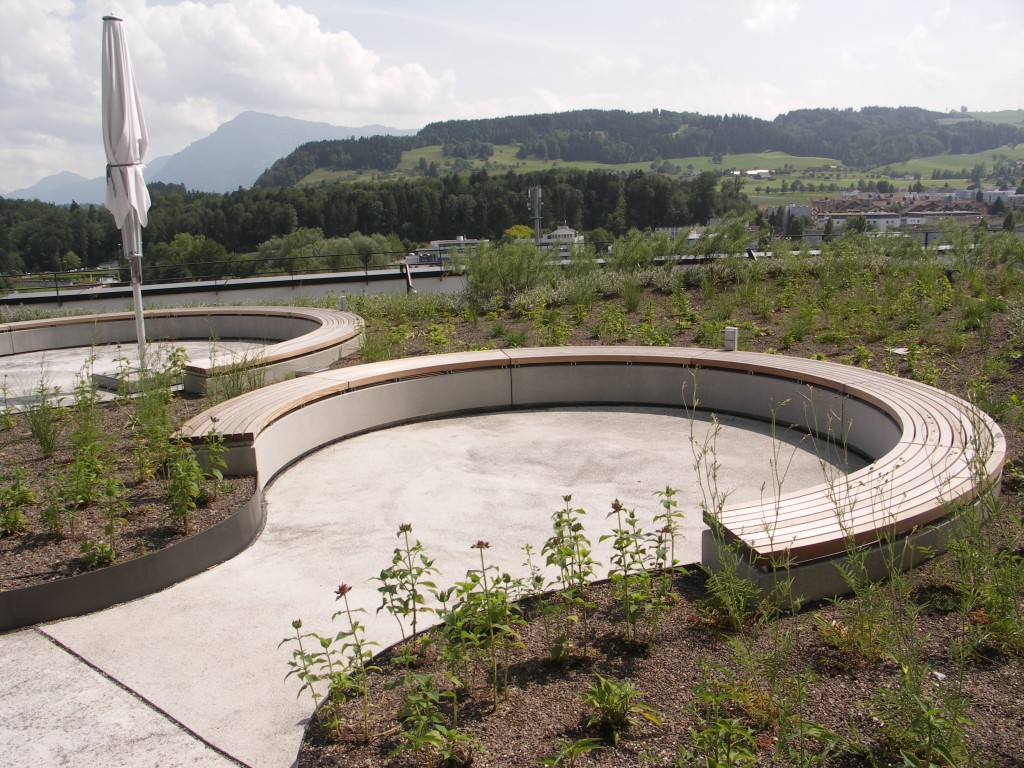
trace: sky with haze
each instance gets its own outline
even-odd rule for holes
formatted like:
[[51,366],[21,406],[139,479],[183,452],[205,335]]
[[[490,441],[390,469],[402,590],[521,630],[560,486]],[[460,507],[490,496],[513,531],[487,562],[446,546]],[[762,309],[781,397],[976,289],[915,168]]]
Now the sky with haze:
[[789,110],[814,107],[915,106],[944,111],[1024,108],[1024,0],[860,0],[856,3],[820,0],[522,0],[516,4],[463,0],[378,0],[0,0],[0,192],[25,187],[64,169],[93,179],[105,173],[100,128],[100,67],[102,16],[123,17],[150,134],[149,158],[176,153],[247,109],[352,127],[377,124],[416,129],[431,121],[598,108],[642,111],[654,108],[710,114],[746,114],[769,119]]

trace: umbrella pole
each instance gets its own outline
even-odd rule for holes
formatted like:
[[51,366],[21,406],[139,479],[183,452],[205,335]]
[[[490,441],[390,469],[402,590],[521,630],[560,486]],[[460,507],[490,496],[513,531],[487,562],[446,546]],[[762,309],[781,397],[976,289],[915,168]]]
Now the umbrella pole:
[[136,211],[132,210],[130,215],[131,237],[125,239],[125,250],[130,269],[138,351],[140,373],[146,369],[145,357],[146,341],[141,290],[141,228]]

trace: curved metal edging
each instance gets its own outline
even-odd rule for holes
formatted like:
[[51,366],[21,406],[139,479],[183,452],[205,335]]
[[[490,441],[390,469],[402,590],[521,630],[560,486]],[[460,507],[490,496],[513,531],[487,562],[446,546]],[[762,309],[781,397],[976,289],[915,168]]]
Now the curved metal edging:
[[265,514],[260,487],[258,482],[253,496],[230,516],[213,527],[152,554],[61,580],[0,592],[0,631],[7,631],[45,622],[86,614],[152,594],[200,573],[237,555],[253,542],[262,528]]

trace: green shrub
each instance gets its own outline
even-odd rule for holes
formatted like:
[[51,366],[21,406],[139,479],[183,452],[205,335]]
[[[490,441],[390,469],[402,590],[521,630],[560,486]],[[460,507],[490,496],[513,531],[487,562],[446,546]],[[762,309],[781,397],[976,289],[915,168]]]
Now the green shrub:
[[405,356],[407,349],[408,330],[406,326],[401,325],[393,327],[383,327],[366,330],[359,350],[359,354],[363,361],[369,363],[395,359]]
[[608,305],[600,312],[594,325],[594,336],[606,344],[624,341],[629,337],[629,321],[622,308],[616,305]]
[[181,527],[185,535],[189,535],[189,521],[191,513],[195,510],[203,491],[204,474],[190,445],[186,441],[173,441],[167,467],[167,482],[168,500],[171,507],[170,518]]
[[633,280],[629,280],[624,283],[623,287],[622,296],[625,306],[627,312],[635,312],[639,307],[643,293],[643,286],[639,281]]
[[517,244],[513,243],[492,247],[483,246],[458,258],[456,264],[464,270],[469,300],[479,306],[483,306],[494,297],[501,296],[507,306],[512,298],[536,286],[550,277],[549,255],[532,244]]

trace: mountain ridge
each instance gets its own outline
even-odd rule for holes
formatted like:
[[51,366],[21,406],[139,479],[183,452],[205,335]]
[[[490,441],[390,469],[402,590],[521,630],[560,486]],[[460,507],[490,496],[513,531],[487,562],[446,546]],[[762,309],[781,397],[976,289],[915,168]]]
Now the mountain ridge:
[[[430,146],[441,146],[445,159],[487,159],[497,146],[517,148],[517,159],[617,165],[654,162],[670,158],[701,157],[780,151],[796,156],[835,157],[848,167],[867,169],[943,153],[965,154],[1024,143],[1024,126],[973,119],[950,120],[947,114],[914,107],[865,107],[857,110],[829,108],[801,109],[782,114],[770,121],[743,115],[711,115],[655,109],[644,112],[586,109],[563,112],[429,123],[413,137],[382,136],[306,143],[276,162],[254,182],[256,187],[287,187],[299,183],[315,171],[395,172],[404,153]],[[412,169],[411,175],[430,169]]]
[[[315,140],[346,139],[374,135],[412,135],[417,129],[402,130],[376,124],[359,127],[341,126],[246,110],[219,126],[214,132],[192,143],[177,153],[156,158],[146,163],[146,181],[181,184],[191,191],[226,193],[242,187],[249,188],[270,165],[302,144]],[[105,177],[88,178],[67,170],[45,177],[32,186],[5,193],[6,198],[37,200],[58,204],[102,204],[105,197]]]
[[[616,164],[690,155],[703,157],[774,149],[794,155],[835,157],[850,166],[869,167],[947,152],[956,154],[1024,142],[1024,122],[1016,121],[1017,113],[992,113],[1002,119],[989,121],[971,114],[948,114],[911,107],[866,107],[859,109],[800,109],[767,120],[741,115],[718,116],[656,109],[645,112],[593,109],[543,114],[435,122],[420,129],[401,130],[379,125],[348,127],[250,111],[243,112],[174,155],[157,158],[147,163],[147,181],[181,185],[191,191],[225,193],[248,187],[288,187],[318,169],[394,170],[405,149],[440,144],[447,158],[485,157],[492,145],[513,143],[523,159],[591,161]],[[48,176],[30,187],[6,193],[4,197],[64,204],[102,204],[105,194],[105,180],[64,172]]]

